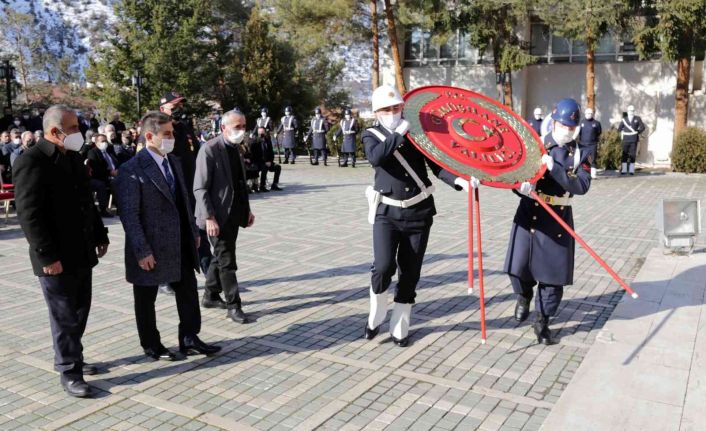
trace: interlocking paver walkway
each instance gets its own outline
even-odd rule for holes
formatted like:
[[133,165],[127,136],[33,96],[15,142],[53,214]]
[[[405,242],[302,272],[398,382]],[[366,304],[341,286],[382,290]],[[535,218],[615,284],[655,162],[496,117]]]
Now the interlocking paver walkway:
[[[366,221],[365,187],[372,179],[372,170],[364,165],[358,169],[301,165],[284,165],[282,180],[287,191],[254,196],[251,203],[257,218],[254,227],[241,232],[238,242],[239,277],[247,310],[258,319],[251,325],[236,325],[225,320],[223,311],[203,310],[202,339],[224,346],[221,355],[172,363],[146,361],[142,357],[135,328],[131,287],[124,280],[123,255],[124,236],[117,220],[111,222],[109,253],[94,271],[93,305],[84,342],[87,361],[102,364],[107,373],[86,378],[101,390],[98,399],[80,400],[65,397],[52,370],[52,354],[46,308],[37,282],[30,269],[26,243],[14,217],[0,231],[2,263],[0,319],[0,429],[235,430],[321,429],[326,430],[386,429],[391,430],[538,430],[572,377],[623,293],[584,251],[577,251],[575,286],[569,287],[553,328],[560,331],[561,344],[548,347],[536,345],[530,326],[512,320],[514,303],[507,277],[501,273],[510,225],[518,199],[509,191],[482,188],[481,195],[489,341],[480,345],[478,297],[466,295],[466,196],[439,183],[436,199],[438,209],[414,308],[411,346],[400,350],[384,335],[369,342],[361,338],[367,311],[367,295],[371,257],[371,228]],[[654,219],[657,200],[663,197],[685,196],[700,197],[706,195],[706,176],[640,175],[628,178],[608,176],[596,181],[589,196],[576,199],[576,227],[595,249],[629,282],[657,241]],[[175,347],[177,318],[173,297],[158,297],[158,324],[166,346]]]

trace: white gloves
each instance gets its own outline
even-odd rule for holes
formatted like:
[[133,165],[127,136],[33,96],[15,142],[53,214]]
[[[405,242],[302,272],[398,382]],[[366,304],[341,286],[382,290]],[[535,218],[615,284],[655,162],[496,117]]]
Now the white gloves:
[[519,190],[520,193],[527,196],[530,196],[531,191],[535,190],[534,189],[534,185],[531,183],[527,182],[523,182],[520,187]]
[[554,165],[554,161],[552,157],[550,155],[546,154],[543,154],[541,158],[542,164],[546,165],[548,170],[552,170]]
[[454,184],[461,187],[465,192],[470,192],[471,189],[475,189],[479,187],[480,183],[480,181],[476,178],[472,176],[469,181],[459,177],[455,179]]
[[406,135],[409,130],[410,124],[408,121],[403,119],[400,123],[395,130],[395,132],[403,136]]

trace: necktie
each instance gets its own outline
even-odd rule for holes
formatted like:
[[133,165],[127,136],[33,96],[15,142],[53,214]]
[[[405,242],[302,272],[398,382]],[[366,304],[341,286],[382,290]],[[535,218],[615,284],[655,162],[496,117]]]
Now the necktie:
[[102,151],[103,156],[107,163],[110,170],[115,170],[115,167],[111,157],[110,156],[106,151]]
[[174,178],[171,173],[169,166],[168,160],[165,158],[162,163],[165,173],[165,177],[171,193],[174,197],[176,195],[175,184]]

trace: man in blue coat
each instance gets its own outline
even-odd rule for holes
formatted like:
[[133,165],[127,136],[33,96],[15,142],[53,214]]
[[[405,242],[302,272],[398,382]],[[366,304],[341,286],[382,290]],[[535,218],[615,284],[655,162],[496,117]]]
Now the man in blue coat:
[[313,155],[310,159],[310,163],[313,165],[319,165],[319,157],[323,157],[324,166],[327,166],[327,160],[328,152],[326,138],[326,134],[330,128],[328,121],[322,116],[321,109],[317,107],[315,110],[315,115],[311,122],[309,130],[304,138],[305,142],[311,137],[312,141],[312,145]]
[[358,124],[355,118],[352,117],[352,113],[350,109],[346,109],[344,112],[344,117],[340,122],[340,127],[336,132],[333,138],[335,142],[341,136],[343,136],[343,140],[339,157],[339,167],[347,167],[349,156],[352,160],[352,167],[355,167],[356,161],[356,139],[358,131]]
[[639,134],[645,130],[645,126],[640,117],[635,115],[635,109],[633,105],[630,105],[617,130],[621,133],[622,143],[621,170],[619,175],[624,175],[628,173],[634,176],[635,168],[635,163],[639,141]]
[[298,132],[298,123],[296,118],[294,117],[292,108],[288,105],[285,109],[285,116],[281,118],[281,121],[274,135],[276,141],[279,137],[279,141],[284,149],[285,157],[284,165],[289,163],[294,164],[296,156],[295,152],[296,144],[296,140]]
[[588,158],[591,168],[591,178],[596,179],[596,163],[598,142],[602,132],[601,123],[594,118],[594,111],[590,108],[586,108],[584,116],[584,120],[581,120],[579,138],[579,146]]
[[536,107],[533,113],[533,117],[528,120],[532,129],[534,129],[539,136],[543,135],[541,129],[543,120],[542,115],[542,111],[540,107]]
[[[160,112],[149,112],[140,120],[147,147],[120,168],[116,186],[119,215],[126,234],[125,255],[126,278],[133,286],[136,319],[140,343],[146,356],[155,360],[178,360],[184,355],[196,353],[209,355],[220,351],[220,346],[208,345],[199,339],[201,321],[195,272],[199,268],[198,249],[200,235],[195,223],[187,186],[181,166],[177,158],[171,154],[174,147],[174,128],[170,116]],[[181,356],[163,346],[156,324],[155,305],[158,286],[165,282],[174,290],[179,318],[178,340]]]
[[[538,284],[535,302],[535,312],[534,331],[539,343],[548,345],[554,343],[547,322],[557,312],[563,293],[563,286],[573,284],[575,240],[536,202],[528,196],[533,187],[530,183],[523,183],[520,188],[521,200],[514,218],[504,269],[509,276],[513,290],[517,295],[515,319],[521,322],[528,318],[530,301],[534,295],[533,288]],[[552,115],[553,124],[552,132],[543,138],[548,153],[541,158],[548,169],[536,185],[537,194],[573,229],[572,196],[587,194],[591,181],[588,155],[583,153],[573,138],[580,119],[580,107],[574,99],[561,99]]]
[[380,125],[367,129],[361,136],[368,160],[375,171],[374,185],[365,190],[369,203],[368,221],[373,225],[373,261],[370,292],[370,313],[365,326],[364,337],[369,340],[377,335],[387,313],[387,295],[394,273],[399,274],[389,329],[394,343],[401,347],[407,346],[412,307],[415,302],[416,289],[431,228],[436,211],[433,196],[434,186],[428,177],[427,165],[435,176],[457,190],[470,190],[469,182],[443,169],[416,149],[406,136],[410,125],[402,117],[404,101],[395,88],[384,85],[374,91],[372,97],[372,108]]

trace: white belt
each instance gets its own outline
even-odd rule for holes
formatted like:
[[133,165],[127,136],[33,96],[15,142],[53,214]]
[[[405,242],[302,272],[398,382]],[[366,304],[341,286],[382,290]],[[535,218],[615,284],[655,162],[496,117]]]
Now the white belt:
[[431,185],[424,190],[420,193],[413,197],[409,199],[403,200],[397,200],[382,196],[380,202],[387,205],[403,208],[407,208],[412,206],[426,199],[431,196],[435,189],[434,185]]
[[291,131],[295,129],[290,127],[289,127],[285,127],[284,130],[287,131]]
[[550,205],[555,206],[571,206],[571,202],[572,198],[568,196],[561,197],[543,194],[544,193],[538,193],[539,198],[544,202]]

